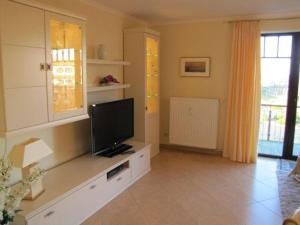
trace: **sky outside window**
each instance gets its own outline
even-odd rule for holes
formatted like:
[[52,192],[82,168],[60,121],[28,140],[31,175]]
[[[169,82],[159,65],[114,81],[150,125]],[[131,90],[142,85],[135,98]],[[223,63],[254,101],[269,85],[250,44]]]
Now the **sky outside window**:
[[287,96],[288,86],[290,71],[292,39],[292,36],[288,35],[282,36],[266,36],[261,37],[261,73],[262,95],[262,104],[266,104],[287,105]]

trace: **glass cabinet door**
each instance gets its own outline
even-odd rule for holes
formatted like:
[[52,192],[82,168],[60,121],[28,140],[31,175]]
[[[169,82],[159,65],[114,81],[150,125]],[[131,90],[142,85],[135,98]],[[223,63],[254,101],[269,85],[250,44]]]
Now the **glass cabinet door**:
[[147,105],[147,112],[151,113],[152,112],[158,112],[159,102],[159,56],[158,58],[159,52],[159,47],[158,40],[154,38],[150,37],[146,37],[146,77],[147,75],[146,83]]
[[50,99],[49,106],[51,112],[49,115],[53,120],[83,114],[84,108],[84,96],[83,63],[83,33],[81,25],[53,17],[50,17],[48,23],[49,34],[48,35],[48,45],[51,64],[47,66],[51,72],[48,76],[48,81],[50,80],[51,84],[48,92],[51,97]]

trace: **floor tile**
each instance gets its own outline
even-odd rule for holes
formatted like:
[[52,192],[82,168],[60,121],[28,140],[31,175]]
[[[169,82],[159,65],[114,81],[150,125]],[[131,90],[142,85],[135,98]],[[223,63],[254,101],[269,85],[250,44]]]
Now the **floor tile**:
[[273,198],[275,199],[271,199],[264,201],[260,202],[260,203],[273,212],[280,216],[282,216],[281,208],[280,203],[280,199],[278,198]]
[[259,158],[257,164],[244,164],[232,162],[219,156],[207,155],[185,152],[164,150],[152,160],[152,170],[145,176],[88,219],[81,225],[197,225],[265,225],[269,224],[276,225],[282,224],[282,219],[278,194],[278,180],[287,173],[277,174],[276,170],[278,166],[278,161],[271,159]]
[[246,208],[241,209],[237,211],[237,215],[240,219],[244,221],[246,225],[264,225],[268,224],[277,225],[281,225],[282,223],[282,217],[274,213],[270,210],[265,207],[260,203],[255,203],[250,205]]

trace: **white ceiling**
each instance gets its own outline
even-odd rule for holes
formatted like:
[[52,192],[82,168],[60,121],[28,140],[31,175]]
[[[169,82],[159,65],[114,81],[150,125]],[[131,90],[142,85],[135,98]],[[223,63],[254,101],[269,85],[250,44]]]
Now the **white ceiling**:
[[151,23],[174,23],[184,21],[207,19],[244,17],[247,16],[264,16],[262,17],[274,16],[279,17],[287,14],[300,15],[300,0],[94,0],[102,5],[122,12]]

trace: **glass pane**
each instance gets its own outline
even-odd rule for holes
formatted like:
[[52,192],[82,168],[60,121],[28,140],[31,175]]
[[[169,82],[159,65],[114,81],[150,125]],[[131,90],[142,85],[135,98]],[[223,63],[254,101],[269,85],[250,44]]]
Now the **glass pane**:
[[279,37],[279,45],[278,56],[281,57],[291,57],[292,41],[292,36],[283,36]]
[[83,107],[83,103],[82,62],[82,32],[79,25],[64,22],[55,20],[51,20],[50,23],[51,32],[52,74],[53,96],[53,113],[62,112],[79,109]]
[[265,37],[265,57],[277,57],[278,43],[278,36],[269,36]]
[[262,96],[262,104],[268,104],[285,105],[287,102],[287,96],[290,68],[291,58],[262,58],[261,61],[261,74]]
[[297,114],[296,123],[295,132],[294,141],[293,152],[293,156],[300,156],[300,116],[299,105],[297,108]]
[[[296,121],[295,130],[294,141],[293,152],[293,156],[300,156],[300,104],[299,97],[298,97],[297,108]],[[298,94],[299,96],[300,90],[300,86],[299,84],[298,86]],[[298,83],[300,84],[300,82]]]
[[147,75],[147,104],[148,112],[157,112],[159,103],[158,97],[159,93],[159,84],[158,57],[158,41],[152,38],[147,37],[149,38],[146,38],[147,48],[147,63],[146,61],[147,69],[146,73]]
[[290,69],[290,58],[261,58],[261,77],[262,95],[261,104],[260,127],[258,150],[259,153],[269,155],[282,156],[285,127],[286,112],[287,102],[288,86]]
[[260,42],[261,50],[261,57],[264,57],[264,49],[265,45],[264,47],[265,43],[265,38],[263,37],[261,37],[261,44]]

